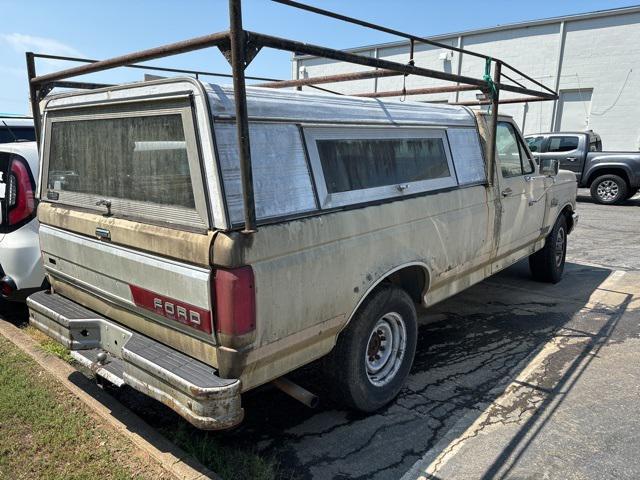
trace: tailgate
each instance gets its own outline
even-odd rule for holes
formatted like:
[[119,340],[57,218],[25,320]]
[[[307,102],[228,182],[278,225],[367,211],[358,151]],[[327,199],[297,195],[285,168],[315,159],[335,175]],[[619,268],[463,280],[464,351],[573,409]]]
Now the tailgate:
[[[181,93],[172,95],[113,102],[109,99],[96,103],[82,101],[85,95],[70,96],[71,105],[61,100],[46,108],[40,206],[38,215],[41,222],[40,238],[44,264],[55,288],[57,280],[76,289],[64,293],[79,304],[86,293],[105,301],[99,312],[134,329],[143,329],[156,340],[161,334],[166,341],[167,327],[214,344],[210,282],[209,252],[211,232],[192,93]],[[183,341],[177,335],[173,344]]]
[[196,266],[105,242],[46,225],[40,225],[40,240],[45,268],[48,274],[57,279],[145,317],[150,321],[162,323],[168,326],[202,338],[210,342],[215,340],[212,334],[210,269]]

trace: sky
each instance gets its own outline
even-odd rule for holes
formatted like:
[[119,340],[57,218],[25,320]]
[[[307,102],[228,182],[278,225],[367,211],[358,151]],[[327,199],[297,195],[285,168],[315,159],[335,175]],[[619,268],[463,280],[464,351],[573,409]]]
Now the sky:
[[[55,2],[50,0],[0,0],[0,113],[26,114],[29,110],[24,51],[100,59],[111,57],[228,29],[228,0],[186,0],[178,1],[156,0],[111,0],[107,2],[68,0]],[[459,0],[446,2],[427,0],[303,0],[309,4],[421,36],[429,36],[517,22],[635,5],[639,0],[539,0],[533,2],[518,0]],[[334,48],[347,48],[392,41],[399,38],[277,4],[269,0],[243,0],[244,28]],[[207,49],[169,58],[154,60],[148,64],[229,73],[231,68],[217,49]],[[247,74],[285,79],[291,77],[291,55],[287,52],[265,50],[259,54],[247,70]],[[105,83],[142,80],[143,70],[119,69],[87,76],[82,79]],[[37,71],[41,74],[77,65],[60,61],[38,60]],[[228,83],[228,79],[210,79],[215,82]]]

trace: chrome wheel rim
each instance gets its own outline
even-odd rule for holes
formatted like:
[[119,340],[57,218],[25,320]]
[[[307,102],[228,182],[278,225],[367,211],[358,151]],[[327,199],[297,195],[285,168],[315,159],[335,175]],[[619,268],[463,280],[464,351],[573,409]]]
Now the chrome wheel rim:
[[565,246],[566,236],[564,229],[560,228],[557,233],[555,247],[555,259],[556,267],[560,267],[562,263],[564,256],[564,250]]
[[370,335],[365,353],[365,363],[368,380],[375,386],[383,386],[387,384],[394,378],[401,366],[406,350],[407,336],[405,323],[401,315],[395,312],[389,312],[380,318],[376,323]]
[[598,185],[597,189],[597,193],[600,198],[605,201],[612,201],[618,196],[619,192],[619,187],[617,183],[611,180],[605,180]]

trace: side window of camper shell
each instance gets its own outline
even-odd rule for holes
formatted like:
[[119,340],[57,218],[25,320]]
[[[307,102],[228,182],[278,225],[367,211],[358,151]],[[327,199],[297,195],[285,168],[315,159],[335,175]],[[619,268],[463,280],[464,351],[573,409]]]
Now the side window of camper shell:
[[304,128],[307,146],[321,206],[327,208],[380,200],[475,183],[482,183],[485,177],[483,161],[476,129],[453,128],[448,138],[447,129],[414,128],[311,127]]
[[[316,200],[299,127],[293,124],[251,122],[249,128],[256,214],[257,220],[262,221],[304,214],[317,210]],[[224,187],[226,205],[231,224],[235,227],[243,222],[243,199],[236,126],[232,123],[219,122],[214,125],[217,149]]]

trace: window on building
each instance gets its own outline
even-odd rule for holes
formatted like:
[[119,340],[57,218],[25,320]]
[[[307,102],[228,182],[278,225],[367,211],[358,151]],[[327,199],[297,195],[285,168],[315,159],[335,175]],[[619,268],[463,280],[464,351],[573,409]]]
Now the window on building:
[[550,152],[566,152],[574,150],[578,147],[579,141],[579,137],[575,136],[554,136],[549,139],[549,145],[547,151]]
[[457,184],[450,156],[445,130],[419,129],[331,128],[310,128],[305,130],[311,162],[317,182],[321,203],[325,207],[336,206],[369,201],[453,186]]

